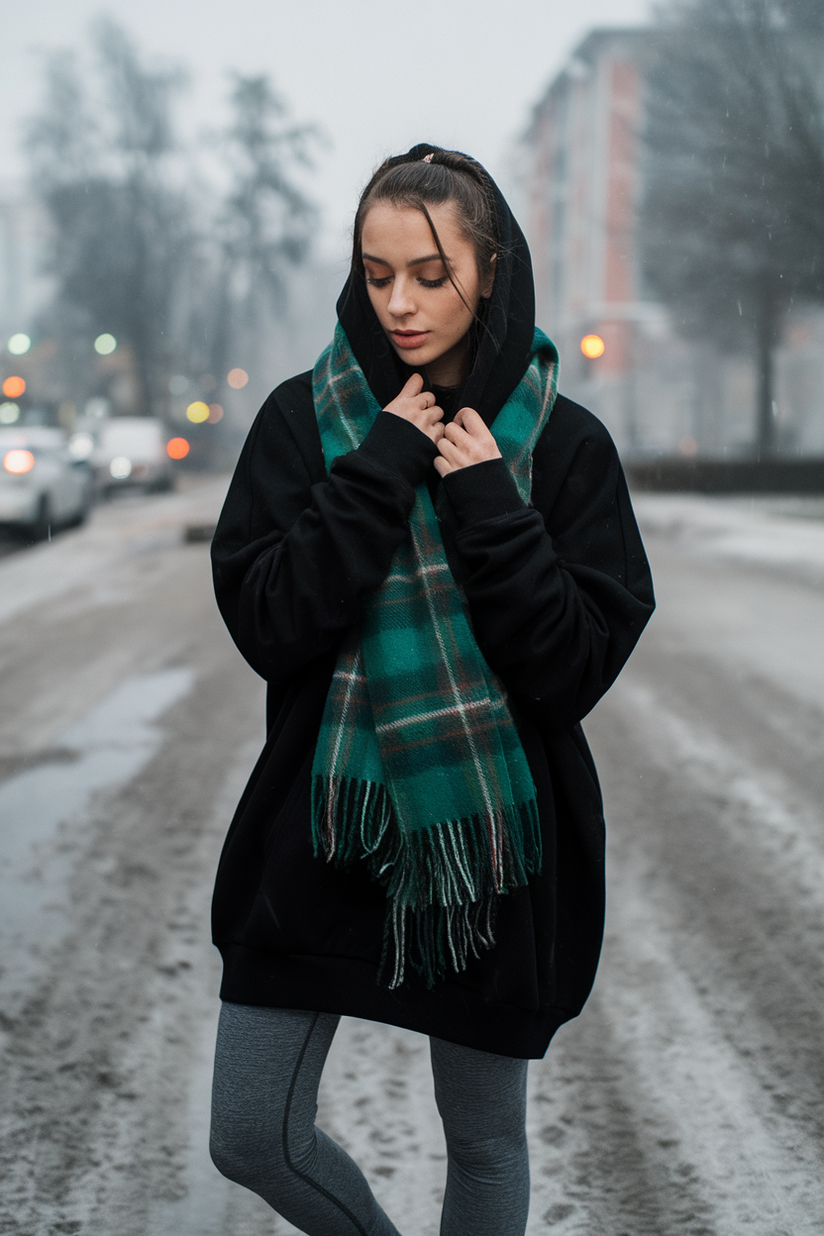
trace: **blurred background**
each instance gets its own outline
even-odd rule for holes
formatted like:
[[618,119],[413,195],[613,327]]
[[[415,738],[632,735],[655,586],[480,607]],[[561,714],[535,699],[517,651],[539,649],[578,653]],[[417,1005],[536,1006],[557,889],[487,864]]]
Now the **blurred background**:
[[[824,1229],[824,971],[824,759],[824,8],[820,0],[508,0],[423,0],[396,7],[379,0],[200,0],[33,0],[4,14],[0,109],[0,1050],[0,1231],[11,1236],[288,1236],[296,1231],[215,1171],[208,1160],[209,1084],[221,969],[208,937],[211,884],[226,829],[263,740],[264,687],[235,651],[214,607],[207,550],[237,455],[260,404],[279,381],[310,367],[331,336],[358,193],[381,159],[423,140],[466,151],[484,162],[514,207],[533,251],[539,323],[560,346],[562,390],[605,421],[621,453],[655,576],[659,609],[625,672],[585,724],[605,790],[609,840],[607,932],[600,974],[588,1006],[531,1068],[529,1129],[534,1183],[529,1235],[592,1236],[812,1236]],[[423,1038],[350,1019],[339,1030],[321,1093],[320,1123],[354,1153],[402,1233],[435,1236],[446,1162]]]
[[311,364],[332,330],[334,298],[345,277],[348,236],[358,192],[379,159],[423,138],[470,151],[487,165],[513,200],[533,250],[540,321],[560,345],[565,390],[602,416],[627,458],[792,459],[824,455],[824,275],[822,269],[822,9],[812,0],[665,4],[653,15],[641,0],[593,0],[581,10],[523,0],[513,7],[506,39],[495,5],[417,5],[413,25],[428,32],[426,50],[410,41],[406,16],[394,20],[372,0],[349,7],[313,0],[296,12],[281,6],[204,4],[193,24],[177,5],[110,6],[105,16],[77,0],[16,13],[6,43],[0,200],[0,363],[9,394],[0,412],[0,424],[57,424],[70,432],[104,416],[153,416],[189,444],[186,467],[229,466],[255,410],[277,381]]

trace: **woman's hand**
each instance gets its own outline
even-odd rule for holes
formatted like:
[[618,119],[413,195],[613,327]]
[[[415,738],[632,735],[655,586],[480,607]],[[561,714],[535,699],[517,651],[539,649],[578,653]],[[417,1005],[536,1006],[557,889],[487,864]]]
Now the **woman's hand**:
[[501,457],[496,441],[480,415],[469,407],[460,409],[453,420],[442,429],[443,436],[438,442],[440,457],[435,459],[434,465],[441,477],[458,469],[481,462]]
[[443,436],[444,428],[442,424],[443,410],[437,406],[434,394],[422,391],[424,380],[420,374],[413,374],[407,381],[397,397],[388,404],[384,410],[405,419],[413,424],[434,442],[438,444]]

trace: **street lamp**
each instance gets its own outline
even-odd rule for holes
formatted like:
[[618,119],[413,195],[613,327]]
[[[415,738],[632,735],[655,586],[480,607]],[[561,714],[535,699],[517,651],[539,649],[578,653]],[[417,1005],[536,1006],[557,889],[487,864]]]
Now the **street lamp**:
[[602,356],[605,350],[605,344],[603,339],[597,334],[587,334],[581,340],[580,347],[581,351],[586,358],[592,360],[596,359]]

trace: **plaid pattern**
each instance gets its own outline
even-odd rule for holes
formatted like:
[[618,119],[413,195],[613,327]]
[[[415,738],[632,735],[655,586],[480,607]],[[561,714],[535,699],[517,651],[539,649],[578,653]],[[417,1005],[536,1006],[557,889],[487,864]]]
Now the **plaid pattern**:
[[[494,943],[492,923],[495,897],[525,883],[529,874],[540,869],[540,837],[532,778],[503,691],[477,646],[446,559],[437,518],[425,483],[417,489],[407,540],[399,547],[385,581],[370,599],[361,628],[351,632],[340,651],[321,725],[313,766],[313,825],[316,850],[342,862],[366,859],[372,875],[386,887],[389,902],[384,969],[392,968],[390,987],[402,982],[407,959],[432,982],[448,965],[463,970],[469,953]],[[313,373],[314,399],[326,464],[361,443],[379,409],[339,324],[332,343],[319,358]],[[557,383],[557,353],[548,338],[536,331],[532,359],[525,376],[494,422],[494,435],[524,500],[531,491],[531,453],[551,411]]]

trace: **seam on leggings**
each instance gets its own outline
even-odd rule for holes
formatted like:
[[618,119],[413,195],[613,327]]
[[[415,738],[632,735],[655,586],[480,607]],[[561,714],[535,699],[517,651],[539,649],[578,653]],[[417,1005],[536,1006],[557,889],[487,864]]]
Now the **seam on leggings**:
[[315,1013],[312,1023],[308,1030],[294,1069],[287,1096],[283,1122],[283,1139],[284,1157],[288,1168],[298,1177],[323,1196],[341,1211],[352,1223],[359,1236],[368,1236],[367,1231],[343,1202],[342,1202],[311,1177],[297,1168],[292,1159],[289,1148],[289,1133],[288,1126],[293,1098],[298,1076],[312,1035],[319,1019],[320,1013]]

